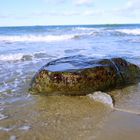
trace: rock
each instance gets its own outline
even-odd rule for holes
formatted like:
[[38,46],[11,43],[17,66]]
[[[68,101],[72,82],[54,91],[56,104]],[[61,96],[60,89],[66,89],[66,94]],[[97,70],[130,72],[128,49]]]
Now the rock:
[[59,59],[51,62],[46,65],[40,69],[40,70],[33,78],[30,91],[33,93],[40,93],[48,95],[85,95],[95,91],[105,91],[110,90],[116,88],[120,88],[127,85],[132,84],[139,82],[140,78],[140,68],[134,64],[130,63],[125,60],[121,58],[105,59],[98,61],[90,59],[86,60],[85,58],[70,58],[66,57],[66,58]]

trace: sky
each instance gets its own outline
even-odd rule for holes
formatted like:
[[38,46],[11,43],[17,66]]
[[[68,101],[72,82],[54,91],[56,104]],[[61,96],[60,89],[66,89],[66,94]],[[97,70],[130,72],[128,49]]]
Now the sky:
[[140,0],[0,0],[0,26],[21,26],[42,25],[62,25],[93,24],[115,24],[136,23],[140,23]]

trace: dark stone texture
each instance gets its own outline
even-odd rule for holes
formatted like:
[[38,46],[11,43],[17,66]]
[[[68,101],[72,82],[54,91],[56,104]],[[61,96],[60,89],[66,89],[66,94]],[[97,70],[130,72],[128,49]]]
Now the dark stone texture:
[[[103,59],[99,61],[97,61],[90,59],[87,61],[81,58],[79,62],[77,58],[76,60],[75,58],[70,61],[66,58],[62,58],[55,61],[53,61],[49,63],[43,67],[41,69],[35,76],[32,81],[31,87],[30,91],[33,93],[51,95],[85,95],[95,91],[105,91],[110,90],[115,88],[119,88],[132,84],[139,82],[140,78],[140,68],[134,64],[130,63],[125,60],[121,58]],[[58,65],[58,69],[54,67]]]

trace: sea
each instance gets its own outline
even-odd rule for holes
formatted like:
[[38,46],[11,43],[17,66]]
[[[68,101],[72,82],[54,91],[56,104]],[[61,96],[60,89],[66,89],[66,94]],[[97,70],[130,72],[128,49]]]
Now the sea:
[[87,96],[83,97],[81,96],[77,97],[55,96],[49,97],[29,94],[29,89],[31,80],[37,71],[43,66],[49,62],[61,58],[79,58],[79,62],[82,56],[82,61],[85,61],[90,58],[96,60],[107,58],[121,57],[139,66],[140,66],[140,24],[113,24],[111,25],[78,25],[56,26],[32,26],[10,27],[0,27],[0,139],[3,140],[51,140],[72,140],[76,139],[85,140],[85,139],[90,140],[94,139],[101,140],[122,139],[127,138],[128,140],[132,138],[136,140],[140,138],[139,132],[140,128],[140,116],[136,114],[140,114],[140,84],[130,86],[123,89],[116,89],[110,93],[115,95],[116,102],[115,106],[125,111],[114,111],[105,105],[98,102],[93,101]]

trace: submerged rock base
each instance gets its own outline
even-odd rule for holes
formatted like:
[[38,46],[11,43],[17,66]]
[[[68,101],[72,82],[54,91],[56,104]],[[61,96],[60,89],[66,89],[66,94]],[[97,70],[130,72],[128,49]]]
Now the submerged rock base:
[[[81,65],[82,64],[78,62],[73,60],[74,61],[64,61],[64,59],[60,59],[49,63],[43,67],[41,69],[35,76],[32,81],[31,87],[31,91],[38,94],[40,93],[48,95],[85,95],[95,91],[106,91],[111,89],[118,88],[131,84],[133,84],[139,82],[140,78],[140,68],[134,64],[130,63],[125,60],[121,58],[114,58],[110,59],[103,59],[99,61],[97,61],[91,60],[83,63],[84,67],[80,67],[78,68],[73,66]],[[58,69],[57,67],[55,68],[58,64]]]

